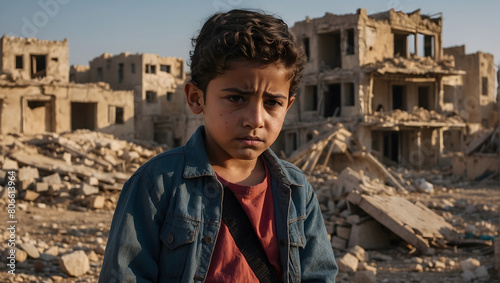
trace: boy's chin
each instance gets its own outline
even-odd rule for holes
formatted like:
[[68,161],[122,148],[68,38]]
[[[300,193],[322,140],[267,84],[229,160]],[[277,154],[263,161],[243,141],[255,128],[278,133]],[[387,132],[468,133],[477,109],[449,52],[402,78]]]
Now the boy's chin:
[[237,159],[246,160],[252,160],[256,159],[262,154],[264,150],[245,149],[238,149],[236,153],[233,156],[233,158]]

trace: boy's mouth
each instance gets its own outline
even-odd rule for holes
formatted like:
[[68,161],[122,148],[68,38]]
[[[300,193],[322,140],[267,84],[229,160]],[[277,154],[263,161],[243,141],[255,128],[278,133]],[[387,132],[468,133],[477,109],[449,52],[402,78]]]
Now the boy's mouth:
[[247,145],[255,145],[259,144],[263,142],[260,138],[252,136],[245,136],[247,137],[237,138],[238,142],[239,140],[242,144]]

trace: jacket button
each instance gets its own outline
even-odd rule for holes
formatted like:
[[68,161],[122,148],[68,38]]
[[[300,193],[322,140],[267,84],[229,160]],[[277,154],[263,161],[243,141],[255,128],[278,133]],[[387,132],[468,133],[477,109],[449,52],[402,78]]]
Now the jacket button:
[[280,245],[281,247],[285,247],[287,245],[287,241],[285,240],[280,240]]
[[203,240],[205,244],[210,244],[212,241],[212,237],[210,236],[205,236]]
[[166,240],[167,242],[167,244],[172,244],[174,241],[174,237],[173,233],[169,233]]

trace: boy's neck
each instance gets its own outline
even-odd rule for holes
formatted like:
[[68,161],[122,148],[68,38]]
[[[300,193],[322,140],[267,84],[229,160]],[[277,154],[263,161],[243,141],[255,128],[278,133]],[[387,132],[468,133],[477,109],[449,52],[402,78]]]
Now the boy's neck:
[[253,186],[258,184],[262,182],[266,175],[264,162],[262,158],[258,158],[254,160],[237,160],[231,159],[220,162],[216,164],[212,164],[214,171],[220,176],[226,180],[232,183],[247,186]]

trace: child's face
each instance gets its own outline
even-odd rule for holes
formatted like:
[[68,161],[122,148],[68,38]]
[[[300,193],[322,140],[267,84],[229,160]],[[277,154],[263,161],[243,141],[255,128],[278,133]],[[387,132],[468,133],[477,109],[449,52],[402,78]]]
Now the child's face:
[[206,137],[206,149],[212,163],[224,162],[229,159],[248,160],[256,160],[277,138],[281,130],[286,114],[294,99],[289,99],[289,93],[290,83],[288,70],[275,64],[265,65],[246,62],[233,62],[230,68],[210,81],[207,87],[205,97],[201,94],[199,108],[193,109],[190,102],[191,109],[196,113],[203,112]]

